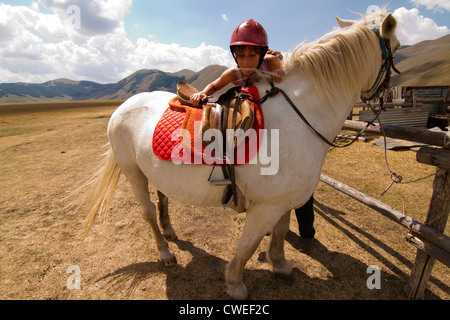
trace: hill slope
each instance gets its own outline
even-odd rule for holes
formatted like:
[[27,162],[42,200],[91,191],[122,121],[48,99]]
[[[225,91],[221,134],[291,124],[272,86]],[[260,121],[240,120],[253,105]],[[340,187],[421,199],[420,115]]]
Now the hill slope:
[[116,83],[110,84],[103,84],[87,81],[76,81],[65,79],[58,79],[39,84],[27,83],[6,83],[0,84],[0,103],[13,103],[34,102],[57,101],[101,100],[121,100],[126,99],[137,93],[154,91],[159,90],[163,91],[176,92],[176,84],[180,81],[186,81],[193,84],[197,89],[202,89],[209,83],[221,75],[226,67],[215,65],[209,66],[197,73],[193,71],[185,69],[175,73],[168,73],[158,70],[153,70],[143,69],[136,72]]
[[395,63],[401,74],[392,77],[391,86],[431,86],[450,85],[450,34],[435,40],[424,41],[412,46],[402,47],[396,52]]

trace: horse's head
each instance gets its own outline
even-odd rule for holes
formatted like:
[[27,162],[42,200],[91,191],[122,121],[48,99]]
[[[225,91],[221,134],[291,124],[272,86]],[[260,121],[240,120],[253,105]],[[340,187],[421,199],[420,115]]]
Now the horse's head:
[[369,14],[358,21],[345,21],[337,18],[338,22],[341,27],[310,43],[301,43],[284,63],[285,79],[292,73],[303,74],[310,78],[315,86],[317,95],[331,105],[336,105],[336,101],[345,101],[345,105],[353,103],[357,92],[362,92],[363,101],[374,99],[386,88],[390,78],[391,69],[393,68],[393,55],[400,45],[395,33],[397,22],[392,15],[382,11],[375,13]]
[[396,36],[395,32],[397,25],[397,21],[391,13],[387,13],[383,11],[367,14],[361,21],[357,22],[349,20],[343,20],[336,16],[336,20],[341,28],[350,28],[356,25],[356,27],[366,27],[373,30],[379,40],[382,53],[382,65],[374,84],[368,89],[362,90],[361,99],[365,102],[377,98],[389,85],[391,73],[391,69],[398,73],[400,72],[395,68],[393,59],[396,51],[400,46],[400,42]]
[[393,54],[400,47],[400,43],[395,33],[397,25],[397,21],[394,16],[390,13],[381,11],[379,12],[372,13],[363,17],[363,20],[360,21],[346,20],[341,19],[337,16],[335,16],[339,26],[342,28],[346,28],[352,26],[356,24],[363,24],[370,28],[375,30],[379,30],[380,36],[384,39],[389,40]]

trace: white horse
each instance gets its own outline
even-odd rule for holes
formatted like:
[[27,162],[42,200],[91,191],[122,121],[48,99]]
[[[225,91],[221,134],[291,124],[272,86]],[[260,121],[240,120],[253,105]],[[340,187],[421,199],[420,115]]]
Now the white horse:
[[[175,264],[176,260],[166,241],[177,238],[168,218],[167,198],[195,206],[221,207],[221,200],[225,186],[211,186],[207,181],[212,166],[197,164],[177,164],[156,158],[152,150],[152,138],[155,127],[168,105],[168,101],[174,95],[166,92],[139,93],[125,101],[112,115],[107,130],[110,146],[103,166],[92,180],[94,188],[86,222],[86,235],[92,225],[96,214],[104,215],[109,208],[110,202],[121,172],[126,176],[142,209],[143,218],[151,225],[162,261],[167,265]],[[245,265],[267,233],[272,235],[266,255],[276,274],[289,275],[292,270],[290,263],[284,256],[284,237],[289,228],[290,211],[303,205],[310,198],[318,183],[321,169],[329,147],[297,114],[282,95],[278,94],[262,104],[265,126],[269,133],[278,130],[279,140],[276,145],[267,144],[269,137],[265,135],[259,153],[278,152],[279,167],[276,174],[261,175],[262,163],[235,166],[236,184],[245,199],[246,218],[245,225],[234,256],[226,269],[226,281],[229,295],[236,299],[245,299],[249,293],[243,282],[243,272]],[[366,17],[356,22],[344,21],[337,18],[340,28],[311,43],[300,45],[285,62],[283,81],[278,85],[288,96],[314,128],[330,141],[337,135],[362,90],[377,90],[372,86],[379,76],[383,60],[380,39],[385,39],[394,52],[400,46],[395,36],[396,20],[391,14],[380,12]],[[158,190],[161,232],[158,226],[157,209],[149,197],[148,182]],[[271,88],[266,80],[256,83],[261,95]],[[379,35],[371,29],[373,22],[379,31]]]

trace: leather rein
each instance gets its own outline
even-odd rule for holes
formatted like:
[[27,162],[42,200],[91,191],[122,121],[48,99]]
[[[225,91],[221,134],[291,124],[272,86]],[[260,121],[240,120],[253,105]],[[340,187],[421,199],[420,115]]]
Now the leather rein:
[[[398,73],[400,73],[394,65],[392,50],[390,44],[390,40],[382,37],[378,29],[372,29],[376,34],[379,39],[382,52],[383,63],[379,72],[378,76],[373,85],[370,89],[361,92],[361,100],[366,104],[370,101],[376,98],[379,98],[381,107],[380,112],[383,108],[383,104],[384,100],[382,96],[384,92],[388,89],[391,77],[391,69]],[[330,141],[314,128],[305,117],[288,96],[282,89],[275,86],[270,80],[271,90],[266,90],[266,94],[260,99],[254,99],[249,96],[244,97],[251,101],[260,104],[264,103],[267,99],[281,93],[289,104],[297,114],[315,133],[318,137],[330,146],[340,148],[347,147],[354,143],[365,131],[367,129],[364,129],[349,143],[345,145],[337,145]],[[367,124],[366,128],[379,116],[379,112],[373,121]],[[366,97],[366,95],[372,92],[375,91],[370,97]]]

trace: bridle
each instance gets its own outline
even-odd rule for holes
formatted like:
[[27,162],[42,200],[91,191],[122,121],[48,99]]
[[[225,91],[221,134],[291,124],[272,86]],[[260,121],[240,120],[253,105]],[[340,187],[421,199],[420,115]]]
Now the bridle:
[[400,73],[394,64],[394,59],[391,47],[390,40],[382,37],[378,29],[372,29],[378,37],[380,44],[382,52],[382,56],[383,62],[379,72],[378,76],[373,85],[370,89],[361,91],[361,100],[365,103],[372,100],[376,98],[380,98],[380,103],[382,106],[383,102],[382,96],[386,89],[388,89],[391,77],[391,70],[393,70],[397,73]]

